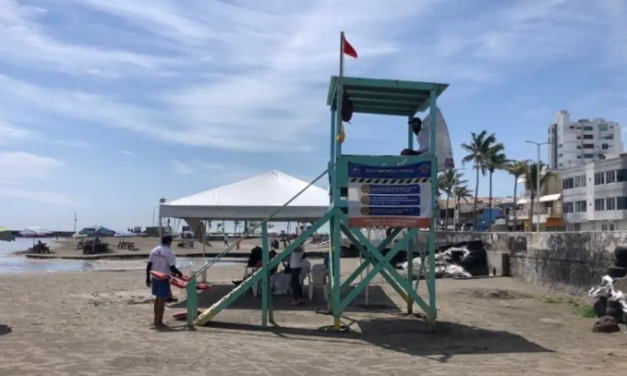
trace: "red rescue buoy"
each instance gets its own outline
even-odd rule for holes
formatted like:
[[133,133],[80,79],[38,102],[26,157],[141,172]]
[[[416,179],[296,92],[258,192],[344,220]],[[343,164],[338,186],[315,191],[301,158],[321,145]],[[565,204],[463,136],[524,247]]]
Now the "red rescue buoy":
[[[179,312],[181,313],[177,313],[172,316],[175,320],[180,321],[186,321],[187,319],[187,312]],[[200,316],[202,313],[201,309],[197,311],[197,316]]]
[[156,271],[150,271],[150,274],[155,278],[161,280],[165,280],[169,279],[169,276],[164,273]]
[[175,277],[171,277],[170,280],[171,285],[179,288],[184,289],[186,286],[186,282],[179,278]]
[[209,285],[204,283],[201,283],[197,285],[197,290],[207,290],[211,287]]

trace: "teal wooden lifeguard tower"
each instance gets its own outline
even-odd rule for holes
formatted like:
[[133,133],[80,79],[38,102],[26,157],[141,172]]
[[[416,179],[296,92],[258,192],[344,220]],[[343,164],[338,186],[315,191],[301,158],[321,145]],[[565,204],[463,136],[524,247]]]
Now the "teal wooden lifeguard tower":
[[[375,276],[380,274],[407,303],[407,313],[413,313],[414,302],[424,311],[433,330],[437,319],[435,273],[435,239],[437,183],[436,134],[436,101],[448,84],[332,76],[330,82],[327,101],[331,113],[330,158],[327,170],[310,184],[313,184],[328,172],[330,187],[330,203],[328,212],[273,259],[269,260],[268,221],[272,221],[272,216],[261,222],[263,257],[264,266],[197,317],[196,281],[193,277],[187,288],[188,325],[204,325],[254,285],[260,283],[262,292],[261,317],[263,327],[273,321],[270,270],[275,267],[325,223],[330,222],[328,309],[333,316],[333,329],[341,331],[341,314]],[[396,116],[401,118],[386,123],[385,133],[396,127],[407,134],[407,148],[413,149],[415,136],[406,121],[421,112],[429,111],[430,123],[422,125],[430,128],[430,154],[423,156],[400,156],[348,155],[342,154],[341,108],[345,94],[352,103],[354,113]],[[417,292],[418,282],[414,285],[413,267],[408,268],[407,278],[402,278],[390,260],[402,250],[406,250],[410,266],[415,254],[423,260],[420,273],[425,273],[428,295],[426,301]],[[363,263],[343,282],[340,277],[340,244],[342,233],[363,253]],[[385,240],[376,246],[364,235],[362,228],[383,227],[390,229]],[[419,232],[428,233],[426,247],[416,241]],[[371,265],[368,275],[350,290],[351,285]],[[219,260],[220,256],[202,266],[196,276]],[[387,253],[383,252],[388,246],[392,246]],[[358,122],[350,127],[360,127]],[[343,291],[350,291],[343,297]],[[423,276],[417,275],[417,281]],[[350,133],[347,138],[350,143]]]

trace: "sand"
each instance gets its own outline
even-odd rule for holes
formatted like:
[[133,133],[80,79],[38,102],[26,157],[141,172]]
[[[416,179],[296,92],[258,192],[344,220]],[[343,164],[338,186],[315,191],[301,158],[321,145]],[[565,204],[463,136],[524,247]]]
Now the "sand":
[[[236,302],[235,307],[219,314],[211,327],[189,330],[169,318],[170,331],[151,330],[152,304],[142,271],[3,275],[0,279],[0,375],[85,375],[262,375],[284,376],[291,375],[474,375],[600,375],[624,373],[627,369],[624,355],[627,343],[626,333],[596,334],[589,332],[594,320],[581,318],[568,303],[548,303],[544,291],[507,278],[438,281],[440,319],[437,333],[429,334],[421,318],[400,316],[402,303],[389,287],[377,279],[369,297],[377,310],[362,308],[363,297],[359,297],[346,313],[342,321],[352,329],[352,333],[327,333],[318,329],[331,323],[330,317],[312,312],[325,304],[319,297],[296,309],[288,307],[286,297],[275,297],[275,319],[280,326],[270,330],[260,330],[260,301],[249,294]],[[228,289],[229,280],[241,277],[242,266],[222,266],[211,269],[209,276],[215,288],[199,299],[206,306]],[[354,267],[356,260],[344,260],[345,275]],[[168,317],[181,309],[167,308]]]

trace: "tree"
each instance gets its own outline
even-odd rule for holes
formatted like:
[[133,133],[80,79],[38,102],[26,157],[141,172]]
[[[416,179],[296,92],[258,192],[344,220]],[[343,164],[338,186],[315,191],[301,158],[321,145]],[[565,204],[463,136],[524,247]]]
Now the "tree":
[[[541,163],[530,163],[527,169],[524,174],[525,183],[525,187],[526,191],[530,193],[530,229],[534,228],[533,227],[534,207],[534,201],[536,197],[540,195],[541,192],[538,192],[538,181],[537,176],[539,170],[541,174],[544,167],[544,163],[540,162]],[[542,188],[553,175],[551,172],[547,171],[540,177],[540,191]]]
[[526,173],[529,167],[529,164],[527,160],[521,160],[519,161],[514,161],[510,162],[506,168],[507,172],[514,177],[514,191],[513,195],[514,199],[514,205],[513,228],[515,232],[517,225],[517,209],[516,211],[517,203],[517,192],[518,180],[521,176],[525,176]]
[[438,178],[438,190],[446,195],[445,218],[445,228],[448,229],[448,218],[449,200],[453,193],[454,188],[459,185],[467,183],[467,180],[461,180],[463,173],[458,173],[455,169],[450,169],[441,174]]
[[455,198],[455,202],[456,208],[459,208],[460,200],[464,200],[467,204],[469,198],[472,198],[472,194],[468,187],[465,185],[459,185],[454,188],[453,193]]
[[463,165],[470,162],[473,162],[473,167],[476,171],[475,194],[475,200],[473,206],[473,228],[475,227],[477,218],[477,202],[476,197],[478,197],[479,181],[479,177],[480,173],[485,176],[487,171],[485,160],[490,150],[496,142],[496,137],[494,133],[489,135],[485,130],[478,134],[471,132],[471,136],[472,140],[469,144],[465,143],[461,144],[462,149],[470,153],[461,160]]
[[489,201],[488,224],[488,229],[491,230],[492,223],[493,201],[493,190],[492,192],[493,184],[493,175],[496,170],[506,169],[505,168],[509,162],[504,152],[504,146],[501,142],[497,144],[492,146],[489,150],[485,157],[485,165],[489,173]]

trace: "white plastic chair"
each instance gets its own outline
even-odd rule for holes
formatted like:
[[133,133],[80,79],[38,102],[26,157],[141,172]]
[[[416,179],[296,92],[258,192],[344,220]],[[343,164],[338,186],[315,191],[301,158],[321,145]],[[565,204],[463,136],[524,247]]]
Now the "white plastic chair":
[[317,264],[312,266],[312,269],[308,275],[308,288],[309,300],[313,300],[313,293],[315,287],[322,287],[323,291],[323,295],[324,301],[327,301],[328,295],[328,288],[326,278],[327,270],[324,264]]

